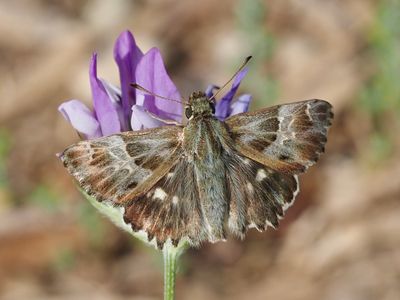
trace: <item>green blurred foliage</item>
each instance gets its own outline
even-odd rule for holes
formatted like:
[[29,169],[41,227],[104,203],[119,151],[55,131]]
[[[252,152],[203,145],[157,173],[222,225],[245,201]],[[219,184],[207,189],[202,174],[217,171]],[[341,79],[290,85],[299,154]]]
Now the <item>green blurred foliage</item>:
[[63,272],[72,269],[75,265],[77,261],[76,253],[72,250],[67,248],[62,248],[57,252],[57,256],[54,259],[51,264],[53,270],[56,272],[62,273]]
[[78,208],[78,219],[80,224],[84,229],[86,231],[89,242],[90,247],[94,249],[98,249],[103,247],[104,240],[106,237],[106,228],[105,224],[102,219],[103,217],[87,200],[83,198]]
[[33,191],[29,197],[28,201],[33,204],[46,210],[50,212],[54,212],[58,210],[60,207],[61,198],[60,197],[56,192],[49,187],[43,184],[38,186],[33,190]]
[[266,106],[274,102],[277,97],[278,91],[277,84],[268,74],[268,64],[274,51],[275,45],[275,39],[268,31],[266,24],[267,16],[267,9],[265,1],[257,0],[252,1],[240,0],[236,8],[236,13],[239,30],[243,33],[244,43],[248,44],[252,52],[253,58],[251,65],[251,70],[244,82],[247,88],[254,97],[253,105],[257,108]]
[[9,185],[7,170],[7,159],[11,146],[11,138],[8,132],[4,129],[0,129],[0,211],[4,210],[3,209],[12,205],[12,200],[11,191]]
[[372,163],[377,163],[389,157],[393,151],[394,141],[399,129],[400,105],[400,86],[399,82],[400,78],[400,0],[383,0],[378,3],[376,19],[369,36],[369,44],[372,57],[376,68],[376,72],[370,79],[361,94],[361,103],[370,116],[372,121],[373,131],[370,137],[370,142],[367,148],[367,155]]
[[7,186],[7,184],[6,163],[11,144],[11,140],[9,135],[8,132],[1,128],[0,133],[0,188],[3,188]]

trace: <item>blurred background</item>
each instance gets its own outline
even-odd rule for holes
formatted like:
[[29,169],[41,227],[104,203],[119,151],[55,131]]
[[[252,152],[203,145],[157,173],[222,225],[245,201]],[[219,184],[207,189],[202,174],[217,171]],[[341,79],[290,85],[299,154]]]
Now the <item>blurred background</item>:
[[1,0],[0,5],[0,299],[160,299],[162,295],[162,262],[160,253],[143,245],[115,227],[83,199],[55,154],[78,140],[75,132],[56,110],[59,104],[74,97],[91,104],[88,76],[89,59],[93,51],[99,52],[99,76],[118,85],[118,72],[112,56],[113,43],[121,31],[130,29],[142,51],[155,46],[160,49],[170,75],[184,96],[211,83],[223,84],[248,54],[254,56],[249,73],[240,90],[254,95],[251,110],[275,104],[311,98],[327,99],[334,105],[335,118],[325,156],[301,178],[301,192],[278,230],[261,233],[251,230],[243,242],[235,239],[189,251],[183,256],[177,286],[177,299],[326,299],[331,300],[400,299],[400,0],[329,0],[179,1],[67,0],[9,1]]

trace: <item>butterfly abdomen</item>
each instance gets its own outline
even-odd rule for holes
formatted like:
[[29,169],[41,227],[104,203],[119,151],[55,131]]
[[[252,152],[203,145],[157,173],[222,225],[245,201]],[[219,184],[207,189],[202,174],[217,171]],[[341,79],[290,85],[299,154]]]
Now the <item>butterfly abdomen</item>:
[[195,168],[195,173],[199,196],[199,202],[204,226],[210,241],[216,241],[225,239],[225,232],[224,225],[228,214],[227,191],[225,173],[226,164],[223,160],[224,145],[229,138],[222,122],[213,117],[193,119],[185,129],[184,148],[187,156],[193,161]]

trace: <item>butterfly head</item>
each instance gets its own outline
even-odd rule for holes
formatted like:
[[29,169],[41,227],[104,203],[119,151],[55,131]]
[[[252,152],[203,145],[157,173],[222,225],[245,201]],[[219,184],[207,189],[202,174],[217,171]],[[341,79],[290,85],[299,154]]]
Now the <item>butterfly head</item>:
[[196,117],[201,116],[210,116],[214,114],[215,112],[215,105],[214,101],[209,99],[206,95],[205,93],[200,91],[201,92],[195,92],[190,95],[188,104],[185,108],[185,114],[186,116],[189,120]]

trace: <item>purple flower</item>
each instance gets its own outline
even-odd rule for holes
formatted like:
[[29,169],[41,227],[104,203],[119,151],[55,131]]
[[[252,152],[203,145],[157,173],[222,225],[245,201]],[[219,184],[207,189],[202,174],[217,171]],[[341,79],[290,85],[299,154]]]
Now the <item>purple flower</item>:
[[138,48],[135,42],[133,35],[128,31],[124,31],[118,38],[114,46],[114,58],[118,66],[119,70],[120,79],[121,85],[121,89],[122,105],[124,113],[125,119],[129,120],[132,114],[131,107],[135,104],[136,96],[136,90],[131,87],[130,84],[136,82],[136,78],[135,76],[136,72],[136,67],[143,55],[142,51]]
[[[129,31],[123,31],[116,41],[114,48],[114,57],[119,70],[120,80],[120,88],[114,86],[97,76],[97,54],[93,54],[90,64],[89,75],[93,104],[93,111],[84,104],[77,100],[71,100],[63,103],[59,106],[59,110],[75,129],[89,139],[108,135],[124,131],[158,127],[166,124],[152,117],[148,112],[161,118],[182,122],[182,104],[155,97],[144,93],[130,86],[131,83],[137,83],[146,89],[165,97],[181,100],[179,92],[167,73],[160,53],[157,48],[153,48],[144,54],[137,46],[133,36]],[[235,78],[231,88],[216,105],[216,116],[222,120],[231,115],[247,111],[251,100],[251,95],[242,95],[233,101],[234,96],[242,80],[247,73],[247,69],[243,69]],[[207,95],[212,96],[216,86],[211,86],[206,90]]]
[[[156,94],[180,101],[181,97],[176,87],[169,77],[165,69],[161,55],[158,49],[152,48],[144,55],[138,64],[136,70],[136,83]],[[182,112],[183,108],[181,104],[163,99],[157,98],[151,95],[145,94],[138,90],[136,92],[136,104],[132,107],[133,115],[131,121],[132,130],[137,130],[145,128],[158,127],[166,124],[152,118],[152,123],[146,123],[140,122],[134,117],[139,117],[140,111],[146,110],[158,116],[163,119],[170,119],[180,122],[182,121]],[[138,111],[138,115],[134,113]]]
[[[248,72],[247,67],[240,72],[236,76],[234,80],[231,88],[216,104],[216,109],[215,114],[218,119],[223,120],[232,115],[248,111],[249,105],[252,98],[251,95],[242,95],[235,101],[233,101],[234,96],[236,93],[242,80]],[[213,96],[213,90],[217,86],[209,86],[206,92],[207,96]]]

